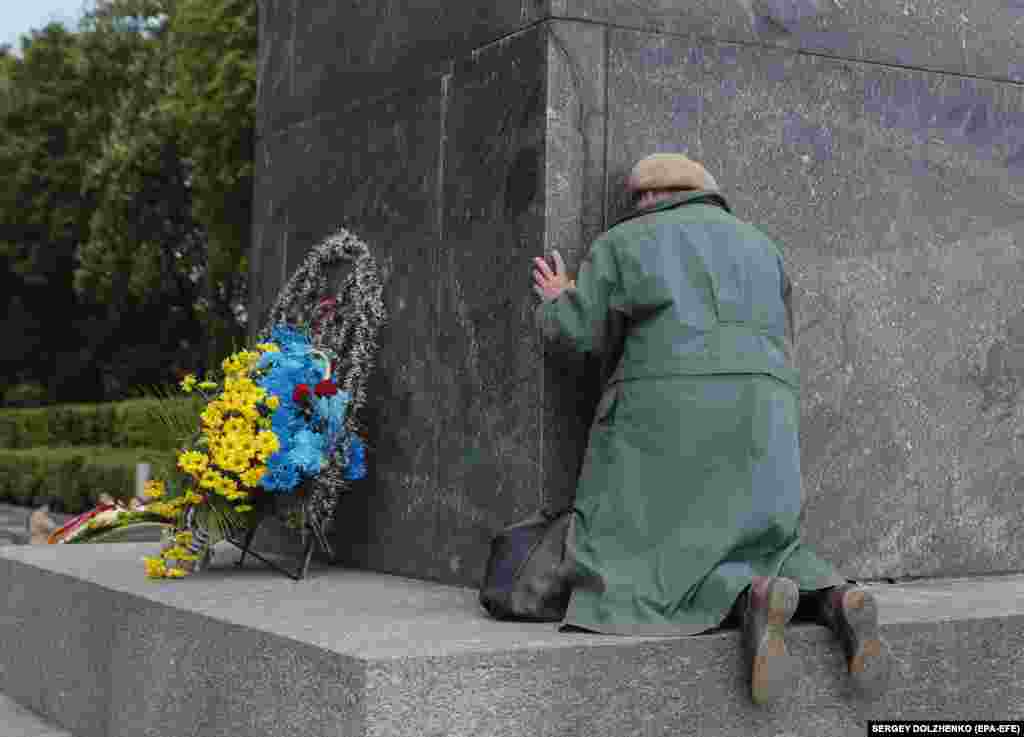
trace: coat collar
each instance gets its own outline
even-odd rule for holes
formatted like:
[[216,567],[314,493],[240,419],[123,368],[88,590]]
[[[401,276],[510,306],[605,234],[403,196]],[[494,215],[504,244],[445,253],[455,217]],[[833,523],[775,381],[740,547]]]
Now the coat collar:
[[717,191],[698,190],[691,192],[684,192],[667,199],[649,208],[632,210],[614,222],[613,226],[637,217],[688,204],[709,204],[716,205],[731,213],[731,209],[723,196]]

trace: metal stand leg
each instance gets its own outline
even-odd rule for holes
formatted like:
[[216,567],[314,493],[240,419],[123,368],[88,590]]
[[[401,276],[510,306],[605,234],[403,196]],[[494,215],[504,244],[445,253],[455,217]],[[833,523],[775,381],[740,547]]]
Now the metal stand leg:
[[306,577],[313,553],[315,540],[315,535],[311,529],[307,528],[307,539],[303,565],[301,571],[300,580]]
[[251,542],[259,525],[258,524],[247,533],[244,543],[240,544],[229,535],[226,540],[242,550],[242,554],[236,565],[241,567],[246,555],[251,555],[268,566],[296,581],[302,580],[306,578],[316,544],[316,537],[311,528],[307,528],[308,535],[303,554],[302,564],[298,571],[294,573],[283,568],[273,561],[267,559],[251,549]]
[[[253,539],[259,526],[258,522],[254,527],[247,532],[244,543],[241,547],[242,553],[240,559],[235,565],[239,567],[243,566],[246,555],[249,551],[250,546]],[[235,541],[229,539],[233,543]]]

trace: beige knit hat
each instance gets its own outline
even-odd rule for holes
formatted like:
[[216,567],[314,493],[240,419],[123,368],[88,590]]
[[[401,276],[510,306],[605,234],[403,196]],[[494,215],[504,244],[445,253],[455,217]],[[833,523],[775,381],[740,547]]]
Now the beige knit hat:
[[627,189],[630,194],[654,189],[681,189],[718,190],[717,183],[701,164],[682,154],[661,153],[648,156],[637,163],[633,169],[627,181]]

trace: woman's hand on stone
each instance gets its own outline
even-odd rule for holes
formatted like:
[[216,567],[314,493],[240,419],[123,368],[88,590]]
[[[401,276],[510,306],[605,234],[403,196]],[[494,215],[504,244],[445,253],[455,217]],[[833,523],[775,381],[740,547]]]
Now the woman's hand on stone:
[[534,257],[533,282],[534,280],[533,290],[544,301],[556,299],[566,288],[575,287],[575,282],[570,280],[567,274],[564,262],[558,251],[552,251],[555,268],[553,272],[545,258]]

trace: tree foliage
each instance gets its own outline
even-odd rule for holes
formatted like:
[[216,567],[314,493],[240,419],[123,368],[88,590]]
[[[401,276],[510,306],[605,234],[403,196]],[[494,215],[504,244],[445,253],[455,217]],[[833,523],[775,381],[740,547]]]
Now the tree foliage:
[[[0,382],[10,383],[28,374],[47,383],[53,400],[79,399],[103,383],[128,384],[165,372],[169,363],[213,365],[244,338],[256,88],[257,14],[256,0],[98,0],[74,33],[55,23],[23,39],[21,60],[0,48],[0,192],[0,287],[5,319],[0,323],[10,348],[0,359]],[[201,357],[179,355],[180,347],[205,343]]]
[[253,179],[253,154],[257,83],[258,20],[256,0],[180,0],[170,22],[169,35],[174,51],[173,91],[166,105],[184,139],[192,169],[194,216],[205,227],[208,238],[206,281],[206,295],[212,312],[207,325],[213,337],[212,355],[222,355],[245,338],[245,315],[234,307],[248,302],[248,250],[251,238]]

